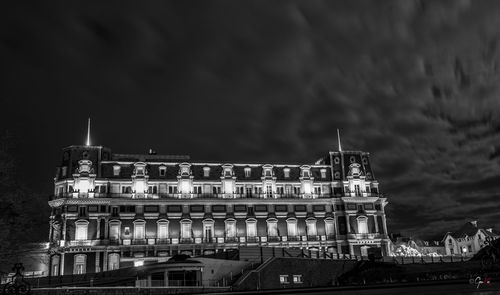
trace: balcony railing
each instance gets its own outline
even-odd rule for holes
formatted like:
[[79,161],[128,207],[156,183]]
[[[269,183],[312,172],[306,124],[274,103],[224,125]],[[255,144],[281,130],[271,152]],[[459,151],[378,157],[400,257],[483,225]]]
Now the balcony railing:
[[145,239],[132,239],[131,242],[132,245],[145,245],[147,244],[147,240]]
[[236,237],[226,237],[225,240],[226,243],[234,243],[239,241],[240,240]]
[[194,239],[192,238],[180,238],[179,241],[179,243],[184,244],[194,243]]
[[159,193],[155,194],[145,193],[141,194],[127,193],[81,193],[75,192],[73,193],[64,193],[50,196],[50,200],[65,198],[136,198],[159,199],[157,198],[166,199],[227,199],[225,198],[234,199],[306,199],[329,198],[348,196],[351,194],[339,194],[329,193],[319,194],[313,193],[309,194],[299,193],[275,193],[271,194],[263,193],[227,193]]
[[377,233],[366,233],[362,234],[349,234],[347,235],[348,239],[374,239],[381,238],[381,235]]
[[268,236],[267,239],[268,242],[277,242],[281,241],[281,237],[279,236]]

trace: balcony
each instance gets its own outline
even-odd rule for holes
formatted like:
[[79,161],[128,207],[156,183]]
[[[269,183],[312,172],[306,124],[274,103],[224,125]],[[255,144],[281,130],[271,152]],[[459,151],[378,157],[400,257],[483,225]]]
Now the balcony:
[[246,242],[249,243],[258,243],[259,241],[259,237],[255,236],[250,236],[246,237]]
[[347,237],[349,239],[376,239],[381,238],[381,235],[377,233],[368,233],[364,234],[348,234]]
[[132,245],[146,245],[147,243],[147,239],[132,239],[131,242]]
[[236,237],[226,237],[225,240],[226,243],[236,243],[240,240]]
[[281,241],[280,236],[268,236],[267,239],[268,242],[279,242]]
[[194,243],[194,239],[192,238],[180,238],[179,241],[180,244],[187,244]]
[[[159,199],[157,198],[166,199],[222,199],[226,198],[237,199],[305,199],[328,198],[346,196],[350,196],[350,194],[335,195],[332,193],[319,194],[289,193],[274,193],[270,194],[264,193],[245,193],[241,194],[237,193],[232,194],[220,193],[161,193],[153,194],[145,193],[140,195],[140,197],[146,199]],[[71,193],[64,193],[50,196],[49,199],[52,200],[64,198],[137,198],[139,195],[132,193],[82,193],[75,192]]]

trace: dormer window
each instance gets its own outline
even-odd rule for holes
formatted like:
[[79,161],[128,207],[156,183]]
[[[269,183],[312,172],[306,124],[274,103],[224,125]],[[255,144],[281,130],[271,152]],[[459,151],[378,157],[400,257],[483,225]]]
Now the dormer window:
[[250,167],[246,167],[244,170],[245,176],[247,178],[249,178],[251,175],[251,169]]
[[322,180],[323,179],[327,178],[326,177],[326,171],[327,173],[326,168],[325,170],[324,168],[320,170]]
[[352,156],[350,158],[350,163],[355,163],[355,158],[356,157]]
[[283,172],[284,174],[284,178],[290,178],[290,168],[284,168]]
[[137,167],[136,171],[136,175],[144,175],[144,167]]
[[113,168],[113,175],[116,176],[120,176],[121,166],[117,165],[114,165]]
[[265,172],[265,176],[267,177],[271,177],[272,176],[271,171],[272,170],[266,169]]
[[180,163],[180,175],[183,176],[189,176],[190,174],[190,164],[186,163],[182,163],[181,165]]
[[308,178],[310,177],[310,173],[309,170],[304,170],[303,173],[303,177]]
[[166,166],[160,166],[159,169],[159,176],[166,176]]
[[227,178],[229,178],[233,176],[233,165],[229,164],[225,164],[221,167],[223,168],[222,177]]
[[204,167],[203,169],[203,173],[204,177],[209,177],[210,173],[210,167]]
[[359,177],[361,173],[361,169],[359,168],[362,166],[356,163],[354,163],[350,165],[349,168],[350,171],[349,172],[352,176],[357,177]]

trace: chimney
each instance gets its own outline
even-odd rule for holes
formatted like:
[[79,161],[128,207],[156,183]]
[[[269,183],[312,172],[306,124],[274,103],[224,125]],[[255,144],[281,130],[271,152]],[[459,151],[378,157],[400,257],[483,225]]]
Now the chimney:
[[157,154],[156,151],[152,150],[154,149],[149,149],[149,150],[148,154],[151,155],[156,155]]
[[490,233],[492,233],[492,228],[487,228],[486,231]]
[[471,224],[475,227],[477,227],[477,222],[475,219],[474,221],[470,221]]

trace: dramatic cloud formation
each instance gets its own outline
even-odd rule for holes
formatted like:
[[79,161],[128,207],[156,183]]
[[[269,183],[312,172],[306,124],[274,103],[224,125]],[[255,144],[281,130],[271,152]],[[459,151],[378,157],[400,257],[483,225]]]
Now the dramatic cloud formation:
[[344,148],[369,151],[375,164],[375,173],[390,203],[388,213],[390,230],[430,237],[454,229],[469,219],[479,219],[479,224],[500,227],[499,195],[500,185],[500,95],[499,77],[500,5],[499,1],[228,1],[172,2],[140,7],[124,3],[83,4],[79,7],[47,6],[43,3],[3,9],[0,46],[3,79],[0,94],[3,111],[1,126],[17,135],[21,146],[19,156],[26,184],[50,194],[52,174],[63,146],[83,143],[86,118],[90,113],[94,122],[93,143],[111,147],[115,152],[142,152],[151,147],[161,153],[190,154],[193,159],[204,160],[282,162],[312,162],[336,147],[336,128],[342,129]]

